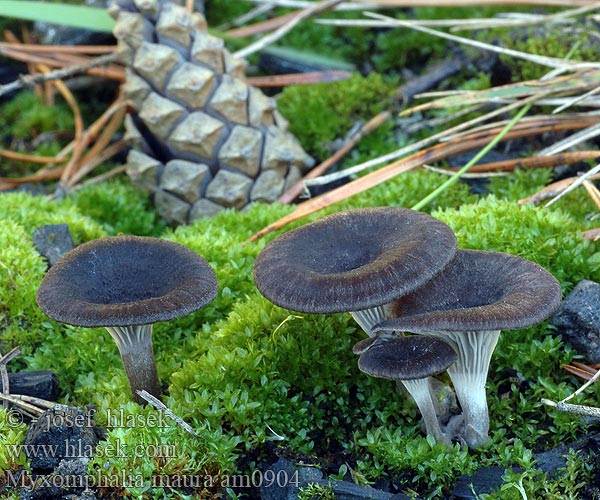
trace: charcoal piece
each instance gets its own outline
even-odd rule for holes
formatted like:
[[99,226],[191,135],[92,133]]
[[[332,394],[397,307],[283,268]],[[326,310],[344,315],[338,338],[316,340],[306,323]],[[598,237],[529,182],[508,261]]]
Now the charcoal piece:
[[34,232],[33,237],[34,246],[41,255],[46,258],[50,266],[54,265],[59,258],[66,253],[74,248],[73,240],[69,228],[68,224],[53,224],[40,227]]
[[30,426],[27,432],[24,444],[29,446],[25,446],[25,452],[30,461],[31,468],[34,473],[52,472],[62,460],[77,460],[83,458],[91,458],[98,442],[98,438],[93,420],[93,414],[87,413],[80,408],[69,407],[65,405],[58,405],[51,409],[46,411],[34,422]]
[[551,322],[556,328],[556,334],[560,335],[591,363],[600,363],[600,284],[589,280],[582,280],[565,299],[559,309],[552,317]]
[[[57,378],[53,372],[48,370],[40,370],[36,371],[25,371],[8,374],[9,384],[9,392],[13,395],[24,395],[38,398],[50,401],[56,401],[60,392]],[[3,385],[0,379],[0,391],[3,391]]]

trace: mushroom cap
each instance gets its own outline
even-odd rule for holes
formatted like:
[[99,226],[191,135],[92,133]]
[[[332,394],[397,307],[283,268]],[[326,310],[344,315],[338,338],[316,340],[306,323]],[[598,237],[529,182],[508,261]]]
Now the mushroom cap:
[[396,380],[408,380],[421,379],[441,373],[456,361],[457,355],[451,346],[445,342],[436,338],[418,335],[411,336],[399,336],[392,338],[379,338],[364,352],[360,356],[358,364],[360,370],[375,377]]
[[201,308],[214,299],[218,290],[215,272],[204,258],[182,245],[156,238],[133,236],[116,236],[97,239],[81,245],[66,254],[47,272],[37,292],[37,304],[51,318],[64,323],[85,327],[146,325],[182,316]]
[[465,250],[458,250],[452,262],[433,279],[417,290],[400,298],[388,307],[390,320],[383,321],[373,328],[373,332],[398,331],[417,333],[437,332],[482,331],[517,329],[534,325],[549,317],[560,306],[562,296],[560,284],[550,273],[537,264],[522,258],[503,253]]
[[334,214],[284,234],[267,245],[256,259],[253,271],[255,283],[262,294],[275,304],[291,310],[310,313],[331,313],[357,311],[388,303],[420,286],[438,273],[452,258],[456,250],[456,239],[451,229],[445,224],[424,213],[397,207],[379,207],[353,210]]

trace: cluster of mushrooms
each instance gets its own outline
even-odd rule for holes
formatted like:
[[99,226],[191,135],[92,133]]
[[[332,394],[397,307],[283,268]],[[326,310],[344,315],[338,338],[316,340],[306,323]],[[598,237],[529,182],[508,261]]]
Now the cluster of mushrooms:
[[[382,207],[337,213],[287,233],[269,243],[256,259],[253,272],[257,289],[274,304],[295,311],[320,314],[349,312],[368,336],[352,348],[359,356],[359,368],[372,376],[391,379],[404,386],[418,404],[428,434],[443,443],[458,441],[475,448],[487,442],[489,423],[485,386],[490,360],[501,330],[529,327],[548,318],[561,302],[561,286],[549,272],[532,262],[506,253],[458,250],[455,235],[448,226],[426,214],[404,208]],[[49,269],[38,290],[37,301],[42,310],[52,319],[75,326],[106,328],[118,346],[134,400],[144,405],[143,390],[158,398],[161,393],[152,346],[152,324],[188,314],[213,301],[219,289],[214,271],[204,258],[182,245],[156,238],[133,236],[116,236],[93,240],[70,251]],[[447,370],[463,413],[440,423],[440,409],[431,378]]]
[[[460,442],[476,448],[488,440],[489,419],[485,385],[490,361],[501,331],[528,327],[547,319],[560,304],[562,295],[559,283],[549,272],[533,262],[505,253],[457,249],[456,237],[447,225],[424,213],[396,207],[382,207],[337,213],[289,232],[272,241],[257,257],[254,268],[255,283],[260,292],[276,305],[295,311],[309,313],[332,313],[349,312],[369,337],[354,345],[353,352],[359,355],[359,369],[373,376],[391,379],[404,386],[414,399],[422,415],[427,433],[442,443]],[[447,370],[463,413],[442,422],[432,377]]]

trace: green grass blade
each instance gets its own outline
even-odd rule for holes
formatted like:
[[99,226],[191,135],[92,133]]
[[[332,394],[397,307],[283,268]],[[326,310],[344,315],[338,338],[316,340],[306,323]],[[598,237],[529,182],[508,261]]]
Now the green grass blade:
[[31,21],[38,21],[87,29],[95,31],[111,32],[115,22],[109,15],[106,9],[86,6],[71,5],[59,3],[50,3],[39,1],[15,0],[0,0],[0,16],[14,18]]
[[420,210],[427,205],[447,189],[454,184],[460,179],[461,175],[468,171],[469,168],[475,164],[502,140],[502,139],[527,112],[528,112],[532,105],[532,103],[527,103],[500,132],[465,165],[447,180],[427,196],[412,207],[413,210]]

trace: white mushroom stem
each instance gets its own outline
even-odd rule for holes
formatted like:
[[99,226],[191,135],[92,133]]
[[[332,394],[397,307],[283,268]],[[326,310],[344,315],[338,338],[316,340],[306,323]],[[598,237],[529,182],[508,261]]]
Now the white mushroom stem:
[[488,438],[489,426],[489,417],[486,393],[486,382],[490,361],[501,331],[477,331],[475,332],[431,332],[427,334],[438,338],[450,344],[455,350],[458,356],[457,361],[447,369],[454,386],[457,398],[462,408],[464,420],[464,430],[461,438],[471,447],[477,447],[485,444]]
[[130,386],[134,401],[145,406],[147,402],[137,394],[137,390],[144,390],[158,398],[161,392],[160,384],[157,375],[152,343],[152,331],[153,325],[140,325],[136,326],[115,326],[106,328],[117,344]]
[[424,379],[404,380],[397,380],[397,385],[403,385],[415,401],[422,416],[427,435],[433,436],[436,441],[446,444],[450,444],[450,438],[441,430],[432,398],[430,384],[430,377]]

